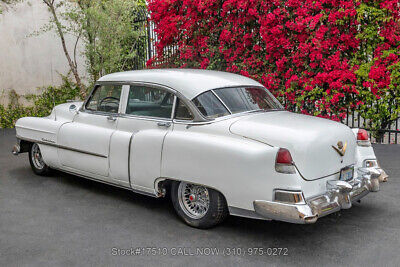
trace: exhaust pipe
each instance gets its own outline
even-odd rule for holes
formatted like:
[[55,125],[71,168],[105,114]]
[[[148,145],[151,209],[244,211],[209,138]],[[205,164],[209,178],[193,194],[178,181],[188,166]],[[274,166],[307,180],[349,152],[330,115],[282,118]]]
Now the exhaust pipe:
[[382,169],[378,169],[378,170],[380,173],[380,175],[378,179],[379,179],[379,182],[386,182],[388,181],[388,177],[389,177],[387,173]]
[[17,155],[20,153],[20,146],[17,144],[16,143],[13,147],[12,152],[12,154],[16,156]]

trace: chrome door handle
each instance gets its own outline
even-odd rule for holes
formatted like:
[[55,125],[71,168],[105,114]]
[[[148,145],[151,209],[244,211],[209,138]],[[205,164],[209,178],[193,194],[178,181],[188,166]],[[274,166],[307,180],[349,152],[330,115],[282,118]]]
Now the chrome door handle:
[[161,127],[166,127],[167,128],[171,126],[171,123],[169,122],[158,122],[157,125]]
[[116,121],[117,118],[111,115],[107,117],[108,122],[109,121],[114,121],[112,122]]

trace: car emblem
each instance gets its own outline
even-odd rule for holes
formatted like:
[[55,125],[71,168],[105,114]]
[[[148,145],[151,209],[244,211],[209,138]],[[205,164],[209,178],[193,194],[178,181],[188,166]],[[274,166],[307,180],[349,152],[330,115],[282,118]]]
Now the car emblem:
[[345,142],[344,146],[342,141],[340,141],[337,143],[337,147],[336,147],[332,145],[332,149],[333,147],[337,153],[341,156],[343,157],[346,151],[347,146],[347,142]]

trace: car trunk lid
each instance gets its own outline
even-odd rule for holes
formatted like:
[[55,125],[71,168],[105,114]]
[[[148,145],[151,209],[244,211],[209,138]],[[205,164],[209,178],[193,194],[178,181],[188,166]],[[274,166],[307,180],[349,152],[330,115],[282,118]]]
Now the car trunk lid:
[[[338,172],[343,168],[355,163],[355,153],[356,141],[350,128],[343,124],[325,119],[283,111],[273,111],[247,115],[231,124],[230,129],[232,133],[262,142],[273,146],[287,148],[290,152],[297,168],[305,180],[313,180],[328,176]],[[334,147],[338,148],[339,141],[347,148],[342,156]]]

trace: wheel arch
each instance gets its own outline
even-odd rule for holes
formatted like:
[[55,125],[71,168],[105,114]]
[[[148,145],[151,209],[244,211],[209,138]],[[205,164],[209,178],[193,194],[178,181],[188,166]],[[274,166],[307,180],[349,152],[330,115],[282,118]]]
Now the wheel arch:
[[164,197],[169,193],[171,185],[174,182],[182,182],[189,183],[206,187],[214,190],[220,193],[223,197],[227,205],[227,201],[225,196],[223,192],[219,189],[212,186],[206,185],[208,184],[203,184],[189,180],[184,180],[175,178],[161,177],[160,177],[154,180],[155,191],[158,197]]
[[30,149],[34,142],[25,140],[19,140],[19,144],[20,148],[19,153],[25,153],[29,152]]

